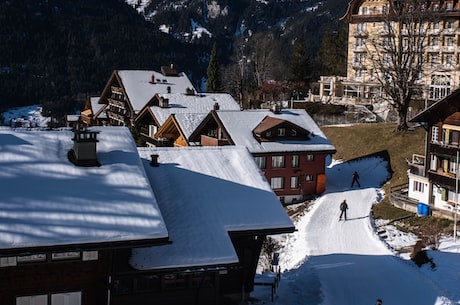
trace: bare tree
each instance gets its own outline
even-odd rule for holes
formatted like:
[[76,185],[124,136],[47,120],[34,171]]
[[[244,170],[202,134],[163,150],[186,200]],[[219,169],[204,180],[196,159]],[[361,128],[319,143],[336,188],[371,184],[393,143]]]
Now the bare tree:
[[[431,0],[398,0],[389,2],[389,6],[382,12],[383,16],[382,28],[380,37],[367,40],[366,45],[370,63],[376,73],[374,75],[380,84],[392,108],[398,113],[397,130],[407,130],[407,116],[409,105],[417,90],[422,89],[420,81],[427,65],[426,49],[428,45],[428,31],[430,24],[438,18],[438,10],[432,4]],[[438,6],[442,4],[437,1]]]
[[225,90],[235,96],[237,96],[241,106],[245,107],[249,97],[254,96],[258,89],[263,85],[265,81],[276,79],[280,73],[281,59],[279,43],[270,35],[266,33],[258,33],[246,38],[242,37],[235,41],[233,53],[230,64],[224,68],[225,72],[223,74]]

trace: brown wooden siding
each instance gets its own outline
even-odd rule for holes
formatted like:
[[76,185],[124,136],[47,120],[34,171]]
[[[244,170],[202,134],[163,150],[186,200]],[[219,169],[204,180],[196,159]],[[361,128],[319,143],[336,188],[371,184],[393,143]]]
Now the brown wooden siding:
[[17,266],[5,267],[0,268],[0,288],[1,304],[16,304],[16,297],[25,296],[81,291],[82,295],[82,305],[90,305],[107,304],[108,275],[110,262],[109,261],[109,254],[99,251],[99,255],[98,260],[90,261],[82,261],[81,259],[71,260],[52,261],[31,263],[18,263]]

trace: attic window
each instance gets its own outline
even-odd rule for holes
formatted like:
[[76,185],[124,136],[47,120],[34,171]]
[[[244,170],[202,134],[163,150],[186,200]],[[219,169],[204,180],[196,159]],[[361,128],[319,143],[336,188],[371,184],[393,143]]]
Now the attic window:
[[293,129],[292,128],[291,133],[292,136],[296,136],[297,135],[297,131]]
[[271,137],[271,131],[267,131],[266,134],[267,139],[269,137]]
[[278,128],[278,136],[284,136],[286,135],[286,131],[285,128]]

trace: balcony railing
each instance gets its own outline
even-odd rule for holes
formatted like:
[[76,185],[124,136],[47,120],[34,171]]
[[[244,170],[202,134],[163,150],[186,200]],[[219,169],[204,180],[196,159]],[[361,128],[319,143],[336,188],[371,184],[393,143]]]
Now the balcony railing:
[[409,166],[410,173],[414,175],[423,176],[425,175],[425,157],[424,155],[414,154],[413,153],[412,160],[409,161],[409,159],[407,162]]

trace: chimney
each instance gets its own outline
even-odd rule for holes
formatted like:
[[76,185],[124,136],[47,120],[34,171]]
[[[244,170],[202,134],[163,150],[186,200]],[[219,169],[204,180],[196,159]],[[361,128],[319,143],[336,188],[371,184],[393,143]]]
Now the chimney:
[[220,107],[219,103],[216,102],[213,107],[213,109],[217,111],[218,109],[219,111]]
[[154,167],[158,167],[159,165],[158,159],[159,155],[157,154],[153,154],[152,153],[151,158],[150,166]]
[[97,138],[97,134],[100,132],[95,132],[84,129],[78,126],[73,129],[74,134],[73,141],[74,142],[73,149],[69,151],[68,156],[70,161],[76,165],[86,167],[101,166],[97,158],[96,148]]
[[281,112],[282,107],[281,106],[279,103],[275,103],[271,108],[271,111],[275,114],[280,114]]
[[155,75],[152,73],[150,82],[151,84],[155,84]]
[[162,108],[169,108],[169,100],[168,98],[160,97],[159,100],[159,107]]

